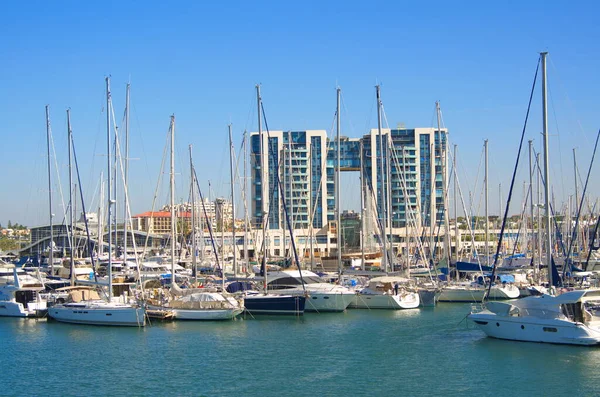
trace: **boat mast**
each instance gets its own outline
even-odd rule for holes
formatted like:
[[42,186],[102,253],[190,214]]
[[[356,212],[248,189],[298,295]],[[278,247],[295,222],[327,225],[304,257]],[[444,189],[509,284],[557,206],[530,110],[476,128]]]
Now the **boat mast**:
[[[128,176],[129,148],[129,120],[130,106],[129,108],[130,100],[130,86],[129,82],[126,86],[126,96],[125,119],[125,151],[124,174],[124,180],[125,186],[128,186]],[[127,260],[127,240],[128,224],[127,201],[127,195],[124,194],[124,204],[123,209],[124,213],[123,232],[123,263],[125,264]]]
[[263,255],[261,263],[261,268],[263,275],[263,292],[267,294],[267,275],[266,258],[267,252],[266,229],[268,220],[267,219],[268,214],[267,213],[268,206],[267,202],[268,198],[265,194],[265,189],[268,196],[268,188],[264,189],[266,185],[264,167],[265,163],[264,158],[262,127],[261,114],[262,116],[260,89],[260,85],[256,85],[257,103],[258,125],[259,152],[260,162],[259,166],[261,175],[261,217],[262,235]]
[[47,141],[48,177],[48,183],[49,205],[50,236],[49,249],[49,264],[52,276],[54,274],[53,247],[53,217],[54,215],[52,211],[52,189],[51,166],[50,148],[51,136],[51,131],[49,111],[49,105],[45,105],[46,119]]
[[336,230],[337,252],[338,281],[342,273],[342,268],[341,251],[342,247],[341,242],[341,222],[340,199],[340,168],[341,162],[340,158],[341,154],[341,139],[340,130],[341,126],[340,109],[341,88],[336,88],[337,98],[336,123],[337,136],[336,161],[337,161],[336,170],[335,195],[336,209],[336,221],[337,225]]
[[537,271],[541,267],[542,261],[542,251],[543,253],[542,244],[542,229],[541,204],[541,176],[539,171],[540,157],[540,153],[536,153],[536,162],[537,186],[537,238],[538,258],[538,262]]
[[[533,173],[532,163],[533,159],[532,154],[532,140],[528,140],[529,152],[529,180],[530,202],[530,206],[531,228],[531,232],[532,254],[531,265],[535,265],[535,249],[534,242],[533,238],[535,229],[534,206],[533,197],[533,176],[532,171]],[[538,268],[534,267],[534,272],[537,277],[537,269]]]
[[[457,178],[457,146],[455,143],[454,147],[453,154],[454,184],[454,198],[453,202],[454,206],[455,226],[455,259],[458,263],[459,240],[458,242],[459,234],[458,220],[457,203],[457,193],[458,189]],[[450,266],[447,267],[450,269]]]
[[[575,195],[575,204],[574,209],[575,209],[574,213],[575,217],[579,217],[578,211],[579,205],[578,182],[577,162],[576,155],[576,148],[573,148],[574,173]],[[571,235],[575,236],[575,240],[573,244],[574,246],[575,252],[580,252],[577,248],[577,244],[578,240],[577,241],[578,232],[577,227],[578,229],[578,221],[575,225],[575,229]]]
[[486,264],[489,268],[489,215],[488,210],[489,212],[488,204],[489,200],[488,169],[488,141],[486,138],[484,141],[485,165],[485,169],[484,186],[485,194],[484,192],[485,198],[484,204],[485,210],[485,244]]
[[111,216],[112,214],[112,206],[114,203],[111,193],[111,184],[110,180],[111,176],[111,132],[110,134],[111,126],[110,120],[111,102],[110,81],[110,77],[106,77],[107,103],[106,109],[107,123],[107,166],[108,170],[107,173],[109,181],[108,184],[107,197],[108,195],[107,206],[108,239],[108,279],[109,283],[108,300],[110,302],[113,296],[112,285],[112,239],[113,239],[112,230],[113,225]]
[[545,208],[546,232],[546,239],[545,243],[546,247],[546,263],[548,271],[548,279],[550,288],[553,284],[552,267],[551,237],[551,223],[550,200],[549,161],[549,142],[547,116],[547,81],[546,60],[547,52],[541,52],[542,68],[542,92],[543,104],[543,143],[544,147],[543,151],[544,155],[544,188],[545,196],[544,200]]
[[175,120],[175,115],[171,115],[170,128],[171,147],[170,148],[170,203],[171,233],[171,245],[170,249],[171,253],[171,282],[172,286],[176,286],[175,267],[175,240],[177,231],[176,228],[175,205],[175,175],[174,170],[175,166],[174,153]]
[[[410,260],[409,249],[410,251],[409,242],[410,238],[409,233],[409,217],[410,205],[406,205],[405,208],[405,263],[406,271],[407,275],[410,275]],[[406,154],[405,147],[403,144],[402,149],[402,174],[404,179],[404,183],[403,196],[405,197],[408,190],[407,185],[407,175]]]
[[196,234],[195,209],[196,202],[195,201],[195,175],[193,166],[192,153],[192,146],[190,143],[189,147],[191,184],[191,223],[192,263],[193,272],[195,279],[195,283],[197,286],[197,258],[196,253],[197,249]]
[[[293,232],[295,228],[294,224],[293,189],[292,152],[292,136],[291,131],[289,131],[288,140],[288,169],[289,195],[290,199],[288,209],[289,216],[291,224],[290,239],[290,250],[293,248],[291,242],[293,238]],[[293,257],[291,253],[289,254],[290,259]],[[284,244],[286,244],[284,247],[287,246],[284,237]],[[284,231],[285,229],[285,219],[284,221]],[[285,218],[285,212],[284,214],[284,220]],[[284,252],[285,254],[285,247]]]
[[74,286],[75,284],[75,277],[74,254],[73,220],[73,196],[72,167],[71,163],[72,157],[72,132],[70,120],[70,109],[66,109],[67,117],[68,141],[68,153],[69,197],[69,217],[70,229],[69,240],[71,253],[70,256],[70,277],[71,285]]
[[365,272],[365,208],[365,187],[364,178],[363,155],[363,141],[362,138],[359,142],[360,162],[360,183],[361,187],[360,191],[361,207],[361,228],[360,232],[361,246],[361,270]]
[[99,196],[98,217],[98,235],[97,239],[98,243],[97,248],[97,257],[100,258],[103,254],[103,245],[104,223],[103,225],[104,217],[104,210],[103,206],[104,196],[104,183],[103,170],[100,177],[100,192]]
[[232,233],[233,261],[233,272],[236,277],[238,273],[237,268],[237,262],[236,257],[237,257],[235,225],[235,199],[234,176],[234,164],[233,159],[234,153],[234,149],[232,137],[231,124],[229,124],[228,127],[230,147],[230,174],[231,192],[232,214]]
[[247,242],[248,234],[248,214],[247,191],[247,169],[248,153],[247,149],[248,143],[248,138],[247,133],[248,132],[244,131],[244,155],[243,170],[244,174],[243,185],[244,211],[244,240],[243,244],[244,256],[244,260],[247,266],[249,265],[248,252],[248,246]]
[[447,155],[447,139],[442,140],[442,136],[447,137],[442,133],[441,126],[441,110],[439,101],[436,101],[437,124],[438,130],[440,153],[442,180],[442,186],[443,192],[442,197],[443,201],[444,233],[444,243],[446,254],[446,259],[448,262],[447,266],[449,267],[451,252],[451,248],[449,230],[448,204],[449,202],[447,193],[448,189],[446,177]]
[[385,272],[388,273],[387,244],[385,214],[385,200],[384,177],[383,141],[383,138],[381,124],[381,109],[380,86],[376,85],[377,108],[378,126],[379,145],[380,175],[380,199],[381,201],[379,206],[380,210],[380,219],[381,237],[383,249],[382,261],[381,265]]

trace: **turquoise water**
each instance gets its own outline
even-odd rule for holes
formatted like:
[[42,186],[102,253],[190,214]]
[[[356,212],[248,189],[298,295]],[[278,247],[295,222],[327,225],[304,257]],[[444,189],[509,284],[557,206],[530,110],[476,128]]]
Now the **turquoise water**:
[[459,304],[440,304],[434,308],[404,311],[349,310],[345,313],[325,314],[306,314],[300,318],[261,317],[214,323],[180,322],[157,324],[144,329],[80,326],[35,320],[0,318],[0,339],[2,346],[0,395],[63,396],[129,395],[182,396],[357,396],[510,395],[558,396],[567,394],[585,396],[600,395],[600,349],[503,341],[486,338],[483,333],[462,321],[470,306]]

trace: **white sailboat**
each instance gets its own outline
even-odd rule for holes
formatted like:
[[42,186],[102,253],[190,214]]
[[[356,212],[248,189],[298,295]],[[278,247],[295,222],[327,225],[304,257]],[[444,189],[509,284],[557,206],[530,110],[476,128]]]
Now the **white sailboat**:
[[[558,296],[547,295],[526,297],[519,300],[507,302],[487,302],[481,311],[475,311],[468,315],[468,319],[472,321],[490,337],[510,340],[577,345],[600,345],[600,309],[600,290],[589,289],[564,293]],[[551,231],[549,197],[549,171],[548,148],[546,67],[546,52],[541,52],[542,76],[543,116],[545,198],[546,238],[546,256],[548,271],[549,285],[553,285],[551,245]]]
[[[48,311],[48,315],[56,321],[75,324],[121,326],[144,326],[146,318],[144,306],[128,303],[125,295],[121,298],[113,299],[112,261],[113,257],[112,252],[113,225],[111,219],[112,207],[114,200],[111,194],[111,183],[108,183],[108,203],[107,207],[108,231],[108,281],[104,286],[108,287],[107,299],[101,299],[98,293],[94,287],[76,286],[67,287],[61,290],[68,293],[68,297],[65,303],[53,305]],[[111,141],[110,124],[111,111],[110,80],[107,76],[106,80],[107,96],[107,142],[108,175],[111,175],[111,164],[114,160],[111,156]],[[71,130],[69,114],[67,112],[69,136],[71,136]],[[72,146],[72,140],[68,143]]]
[[370,279],[365,287],[359,290],[349,308],[366,309],[392,309],[396,310],[403,309],[413,309],[420,307],[420,298],[419,294],[414,287],[410,285],[410,280],[402,277],[392,276],[383,276]]
[[[162,310],[166,309],[172,311],[175,320],[230,320],[241,314],[244,310],[243,303],[239,300],[228,294],[211,291],[212,292],[206,292],[199,289],[182,289],[178,287],[175,277],[175,242],[176,230],[175,207],[175,193],[174,170],[175,166],[174,155],[175,115],[172,115],[170,124],[171,146],[170,183],[171,227],[171,282],[170,295],[167,302],[163,306],[157,307],[151,306],[152,309]],[[194,174],[191,179],[195,180]]]

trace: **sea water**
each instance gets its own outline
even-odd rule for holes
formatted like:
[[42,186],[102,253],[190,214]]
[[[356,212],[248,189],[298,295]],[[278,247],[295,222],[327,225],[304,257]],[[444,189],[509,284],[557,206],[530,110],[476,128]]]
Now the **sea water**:
[[29,319],[0,318],[1,359],[0,364],[0,396],[95,396],[106,395],[207,396],[433,396],[441,395],[482,396],[587,396],[600,395],[600,348],[578,347],[505,341],[488,338],[465,319],[470,306],[462,304],[440,304],[434,308],[395,311],[377,310],[349,310],[344,313],[308,313],[301,317],[248,317],[226,322],[186,322],[156,323],[142,329],[73,325]]

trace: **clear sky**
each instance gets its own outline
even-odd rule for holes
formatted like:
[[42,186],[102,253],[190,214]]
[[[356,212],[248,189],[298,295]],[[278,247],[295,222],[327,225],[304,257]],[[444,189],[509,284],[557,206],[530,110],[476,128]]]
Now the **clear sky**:
[[[49,104],[58,171],[53,171],[56,221],[63,221],[56,176],[59,172],[65,197],[67,193],[66,108],[71,107],[73,131],[87,208],[97,207],[100,172],[106,169],[105,106],[105,76],[111,75],[115,110],[119,125],[122,119],[126,82],[131,81],[131,174],[130,190],[133,213],[151,210],[171,114],[176,114],[177,201],[188,199],[188,144],[194,144],[194,160],[205,196],[211,180],[212,196],[229,194],[227,123],[233,123],[235,147],[239,150],[243,130],[256,131],[255,84],[260,83],[269,127],[274,130],[333,129],[336,84],[343,91],[342,135],[358,137],[377,126],[374,84],[380,83],[387,122],[394,128],[399,122],[410,128],[435,126],[435,101],[439,99],[452,144],[458,144],[461,186],[466,196],[470,190],[476,207],[480,207],[482,170],[478,172],[484,139],[490,139],[490,213],[498,213],[498,184],[507,192],[539,51],[549,51],[550,118],[552,179],[557,201],[574,193],[572,149],[577,148],[580,171],[584,180],[599,123],[600,58],[597,23],[600,7],[595,1],[414,2],[400,1],[255,1],[113,1],[4,2],[0,26],[0,136],[2,144],[0,223],[17,222],[31,226],[48,223],[46,136],[44,106]],[[540,93],[537,89],[526,139],[534,139],[537,151],[541,145]],[[515,200],[517,213],[527,172],[519,173]],[[157,200],[160,205],[167,204],[168,190],[163,182]],[[345,197],[342,208],[353,208],[356,200]],[[352,190],[353,177],[346,177],[344,189]],[[595,199],[600,189],[592,182],[590,194]],[[597,166],[591,180],[598,181]]]

